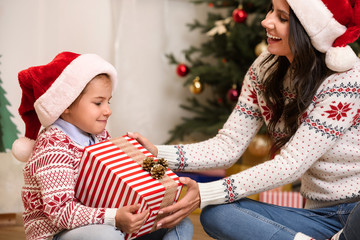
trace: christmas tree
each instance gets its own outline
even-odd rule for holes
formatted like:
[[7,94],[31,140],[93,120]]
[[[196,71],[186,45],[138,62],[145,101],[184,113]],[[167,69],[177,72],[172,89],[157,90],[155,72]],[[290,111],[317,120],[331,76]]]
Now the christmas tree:
[[[270,1],[266,0],[246,0],[242,1],[226,0],[200,0],[192,2],[195,4],[208,4],[210,10],[206,22],[202,23],[196,19],[191,23],[187,24],[190,30],[199,30],[203,34],[208,35],[207,41],[203,43],[199,47],[191,46],[183,52],[187,63],[180,63],[175,56],[171,53],[167,55],[170,64],[175,64],[178,76],[185,78],[184,86],[189,86],[194,96],[186,100],[186,104],[181,105],[180,107],[192,113],[192,117],[183,118],[181,123],[170,131],[171,136],[167,143],[169,143],[175,140],[182,140],[187,136],[198,133],[207,138],[215,135],[225,122],[230,114],[235,104],[240,93],[243,79],[248,69],[257,56],[266,49],[267,45],[265,41],[266,35],[261,23],[267,13]],[[211,89],[211,93],[204,102],[202,94],[204,88]],[[356,53],[360,53],[360,42],[359,40],[351,45]],[[265,128],[263,127],[260,131],[264,134]]]
[[17,129],[16,125],[10,119],[14,116],[8,111],[7,106],[10,106],[10,104],[6,98],[5,95],[6,93],[2,86],[3,83],[0,76],[0,137],[0,152],[5,152],[7,148],[8,149],[11,149],[12,145],[13,142],[17,139],[17,135],[19,132]]

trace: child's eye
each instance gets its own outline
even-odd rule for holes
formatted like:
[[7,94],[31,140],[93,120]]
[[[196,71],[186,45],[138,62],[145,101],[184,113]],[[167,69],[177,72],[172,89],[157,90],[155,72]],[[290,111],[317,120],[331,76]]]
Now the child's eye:
[[102,105],[101,104],[101,102],[95,102],[94,104],[98,106]]

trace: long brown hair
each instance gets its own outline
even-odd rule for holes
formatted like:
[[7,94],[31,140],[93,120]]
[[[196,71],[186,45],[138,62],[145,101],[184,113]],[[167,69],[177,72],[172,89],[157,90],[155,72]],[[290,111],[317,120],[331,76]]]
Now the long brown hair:
[[[290,7],[289,32],[289,42],[290,48],[294,56],[291,64],[286,57],[271,55],[262,62],[262,65],[273,60],[275,60],[267,71],[269,73],[264,82],[264,95],[268,106],[272,111],[272,116],[269,123],[268,128],[269,133],[274,133],[279,120],[283,115],[285,127],[285,135],[275,139],[270,153],[273,154],[288,142],[295,133],[299,125],[299,119],[309,106],[318,88],[325,78],[332,73],[326,66],[325,61],[325,54],[318,51],[312,46],[310,39],[305,30]],[[292,84],[291,85],[296,94],[295,98],[286,103],[283,93],[283,87],[285,76],[289,72]]]

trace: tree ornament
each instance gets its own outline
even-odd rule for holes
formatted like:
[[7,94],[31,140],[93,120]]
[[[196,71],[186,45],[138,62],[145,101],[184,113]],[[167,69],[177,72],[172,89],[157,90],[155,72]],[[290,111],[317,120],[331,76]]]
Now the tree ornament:
[[151,169],[155,164],[154,158],[150,157],[146,157],[143,161],[142,166],[143,170],[149,172],[151,171]]
[[233,84],[232,88],[227,92],[227,96],[228,100],[232,102],[236,102],[238,100],[239,94],[237,90],[237,88],[236,84]]
[[256,56],[262,55],[261,54],[265,51],[266,51],[268,46],[265,41],[266,40],[262,40],[259,44],[257,44],[255,48],[255,52]]
[[177,74],[181,77],[182,77],[186,76],[189,72],[189,70],[188,66],[182,63],[180,64],[178,64],[176,70]]
[[193,94],[198,94],[202,92],[203,91],[203,87],[201,82],[200,81],[200,77],[197,76],[193,81],[192,86],[191,84],[189,88],[190,90]]
[[156,179],[160,179],[164,176],[166,171],[165,167],[159,164],[156,164],[151,168],[150,173],[151,177],[152,177]]
[[265,135],[261,135],[259,134],[255,136],[250,143],[248,149],[252,155],[254,155],[258,157],[263,157],[269,154],[269,152],[271,148],[271,141],[269,137]]
[[247,14],[243,9],[242,5],[240,4],[238,8],[237,8],[233,11],[232,15],[234,22],[239,23],[243,23],[247,18]]

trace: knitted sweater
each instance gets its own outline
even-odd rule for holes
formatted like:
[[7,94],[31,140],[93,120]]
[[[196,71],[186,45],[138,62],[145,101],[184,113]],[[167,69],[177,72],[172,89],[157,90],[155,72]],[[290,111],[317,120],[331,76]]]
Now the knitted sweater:
[[[305,207],[310,208],[333,205],[343,202],[359,201],[360,197],[360,59],[354,68],[346,72],[333,74],[326,79],[318,89],[309,107],[299,120],[300,124],[295,134],[273,159],[221,180],[208,183],[199,183],[202,207],[212,204],[220,204],[232,202],[250,195],[258,193],[293,182],[301,178],[301,193],[307,199]],[[230,167],[239,159],[263,123],[268,124],[271,116],[271,110],[266,104],[263,91],[264,72],[270,65],[259,66],[262,61],[269,53],[265,51],[252,65],[245,76],[240,96],[236,105],[224,126],[215,137],[203,142],[185,145],[158,145],[158,157],[163,157],[167,159],[171,168],[175,170],[188,171]],[[286,99],[296,98],[291,88],[288,75],[282,90]],[[283,121],[281,118],[271,138],[277,138],[284,133]]]
[[[108,209],[87,207],[82,204],[75,198],[74,193],[75,184],[78,176],[78,169],[80,161],[84,148],[73,142],[66,134],[56,127],[52,126],[40,133],[36,141],[32,155],[23,170],[24,180],[24,185],[22,189],[22,198],[25,210],[23,216],[25,229],[26,239],[30,240],[35,239],[50,239],[57,233],[65,229],[71,229],[79,226],[91,224],[102,224],[106,223],[105,216]],[[96,142],[104,141],[110,137],[105,130],[103,133],[96,136]]]

